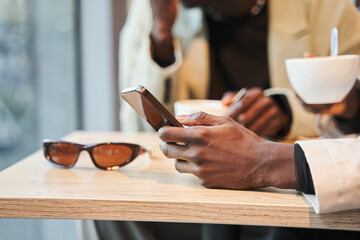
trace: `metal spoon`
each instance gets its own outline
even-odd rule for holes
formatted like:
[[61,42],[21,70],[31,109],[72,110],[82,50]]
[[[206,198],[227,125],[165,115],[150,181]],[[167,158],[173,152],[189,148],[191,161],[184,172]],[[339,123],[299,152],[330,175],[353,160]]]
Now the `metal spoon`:
[[[333,57],[338,55],[338,31],[336,27],[334,27],[333,29],[332,27],[331,34],[331,47],[330,45],[331,56]],[[357,74],[357,79],[360,80],[360,74]]]
[[333,29],[332,27],[331,34],[331,47],[330,45],[331,56],[333,56],[333,57],[338,55],[338,31],[336,27],[334,27]]

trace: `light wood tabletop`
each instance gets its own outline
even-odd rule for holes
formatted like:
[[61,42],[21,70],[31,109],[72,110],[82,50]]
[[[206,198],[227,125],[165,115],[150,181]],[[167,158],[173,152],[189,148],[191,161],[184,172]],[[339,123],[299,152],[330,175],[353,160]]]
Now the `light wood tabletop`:
[[203,187],[195,176],[188,174],[179,174],[174,167],[174,160],[165,158],[159,148],[159,139],[155,133],[126,134],[118,132],[83,132],[79,131],[66,136],[66,140],[87,144],[112,141],[136,143],[151,148],[151,157],[146,154],[139,157],[127,166],[115,171],[106,171],[95,168],[86,152],[82,152],[78,161],[74,168],[70,169],[58,168],[47,161],[40,150],[0,173],[0,217],[7,218],[45,218],[68,219],[102,219],[152,221],[237,224],[265,226],[280,226],[335,229],[360,230],[360,210],[317,215],[312,208],[301,195],[292,190],[282,190],[271,188],[246,191],[218,189],[207,189]]

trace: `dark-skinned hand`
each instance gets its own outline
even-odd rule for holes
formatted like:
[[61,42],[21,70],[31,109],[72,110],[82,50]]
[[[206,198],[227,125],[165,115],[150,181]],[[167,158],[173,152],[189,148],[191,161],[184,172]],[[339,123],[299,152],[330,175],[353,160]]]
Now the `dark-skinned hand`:
[[358,108],[360,100],[357,92],[354,87],[350,92],[342,101],[338,103],[328,104],[308,104],[303,101],[297,94],[297,96],[303,106],[307,111],[320,114],[328,114],[345,119],[350,119],[354,117]]
[[232,104],[232,100],[236,93],[237,92],[227,92],[222,99],[223,105],[231,105],[227,115],[250,130],[263,137],[276,137],[279,133],[279,132],[288,127],[289,121],[287,116],[274,100],[270,96],[265,96],[263,90],[259,88],[249,88],[246,92],[242,98],[237,102]]
[[178,11],[178,0],[150,0],[153,16],[153,23],[150,35],[152,46],[152,52],[154,60],[159,62],[163,65],[170,65],[174,60],[173,46],[172,39],[172,28],[176,19]]
[[183,128],[166,126],[160,129],[158,133],[162,141],[160,147],[164,154],[170,158],[183,159],[177,160],[175,168],[182,173],[190,173],[196,175],[201,181],[204,186],[211,188],[247,189],[271,186],[282,188],[295,188],[295,178],[293,154],[293,145],[276,143],[265,140],[255,134],[242,126],[229,117],[223,116],[214,116],[203,112],[199,112],[191,115],[178,117],[178,120],[184,125],[189,127]]

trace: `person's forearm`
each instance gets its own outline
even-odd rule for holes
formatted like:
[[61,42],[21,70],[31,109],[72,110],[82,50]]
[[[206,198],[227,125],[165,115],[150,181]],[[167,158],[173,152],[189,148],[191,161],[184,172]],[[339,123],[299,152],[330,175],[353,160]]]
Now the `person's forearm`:
[[174,63],[175,61],[174,48],[173,43],[173,39],[171,34],[172,33],[167,30],[162,29],[161,27],[156,27],[158,28],[153,28],[153,29],[150,34],[152,56],[155,62],[156,62],[162,67],[166,67]]
[[158,63],[162,67],[166,67],[170,65],[175,62],[174,47],[172,41],[172,29],[176,19],[178,10],[178,0],[150,0],[150,2],[153,14],[153,20],[152,27],[150,35],[152,56],[153,60]]
[[353,88],[348,95],[345,100],[343,109],[341,113],[336,116],[337,117],[344,120],[350,120],[355,117],[356,113],[357,113],[359,108],[360,98],[358,91],[354,88]]
[[286,144],[270,142],[267,145],[267,149],[264,149],[263,153],[263,157],[267,162],[264,171],[264,180],[265,186],[269,186],[286,189],[296,189],[296,180],[294,164],[294,145],[290,144]]

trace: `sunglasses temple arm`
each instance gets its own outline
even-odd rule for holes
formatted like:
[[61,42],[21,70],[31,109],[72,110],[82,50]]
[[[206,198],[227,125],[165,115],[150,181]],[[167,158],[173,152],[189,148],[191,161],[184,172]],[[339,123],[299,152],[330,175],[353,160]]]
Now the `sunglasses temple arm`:
[[148,153],[146,152],[151,153],[151,150],[140,146],[140,149],[139,154]]

